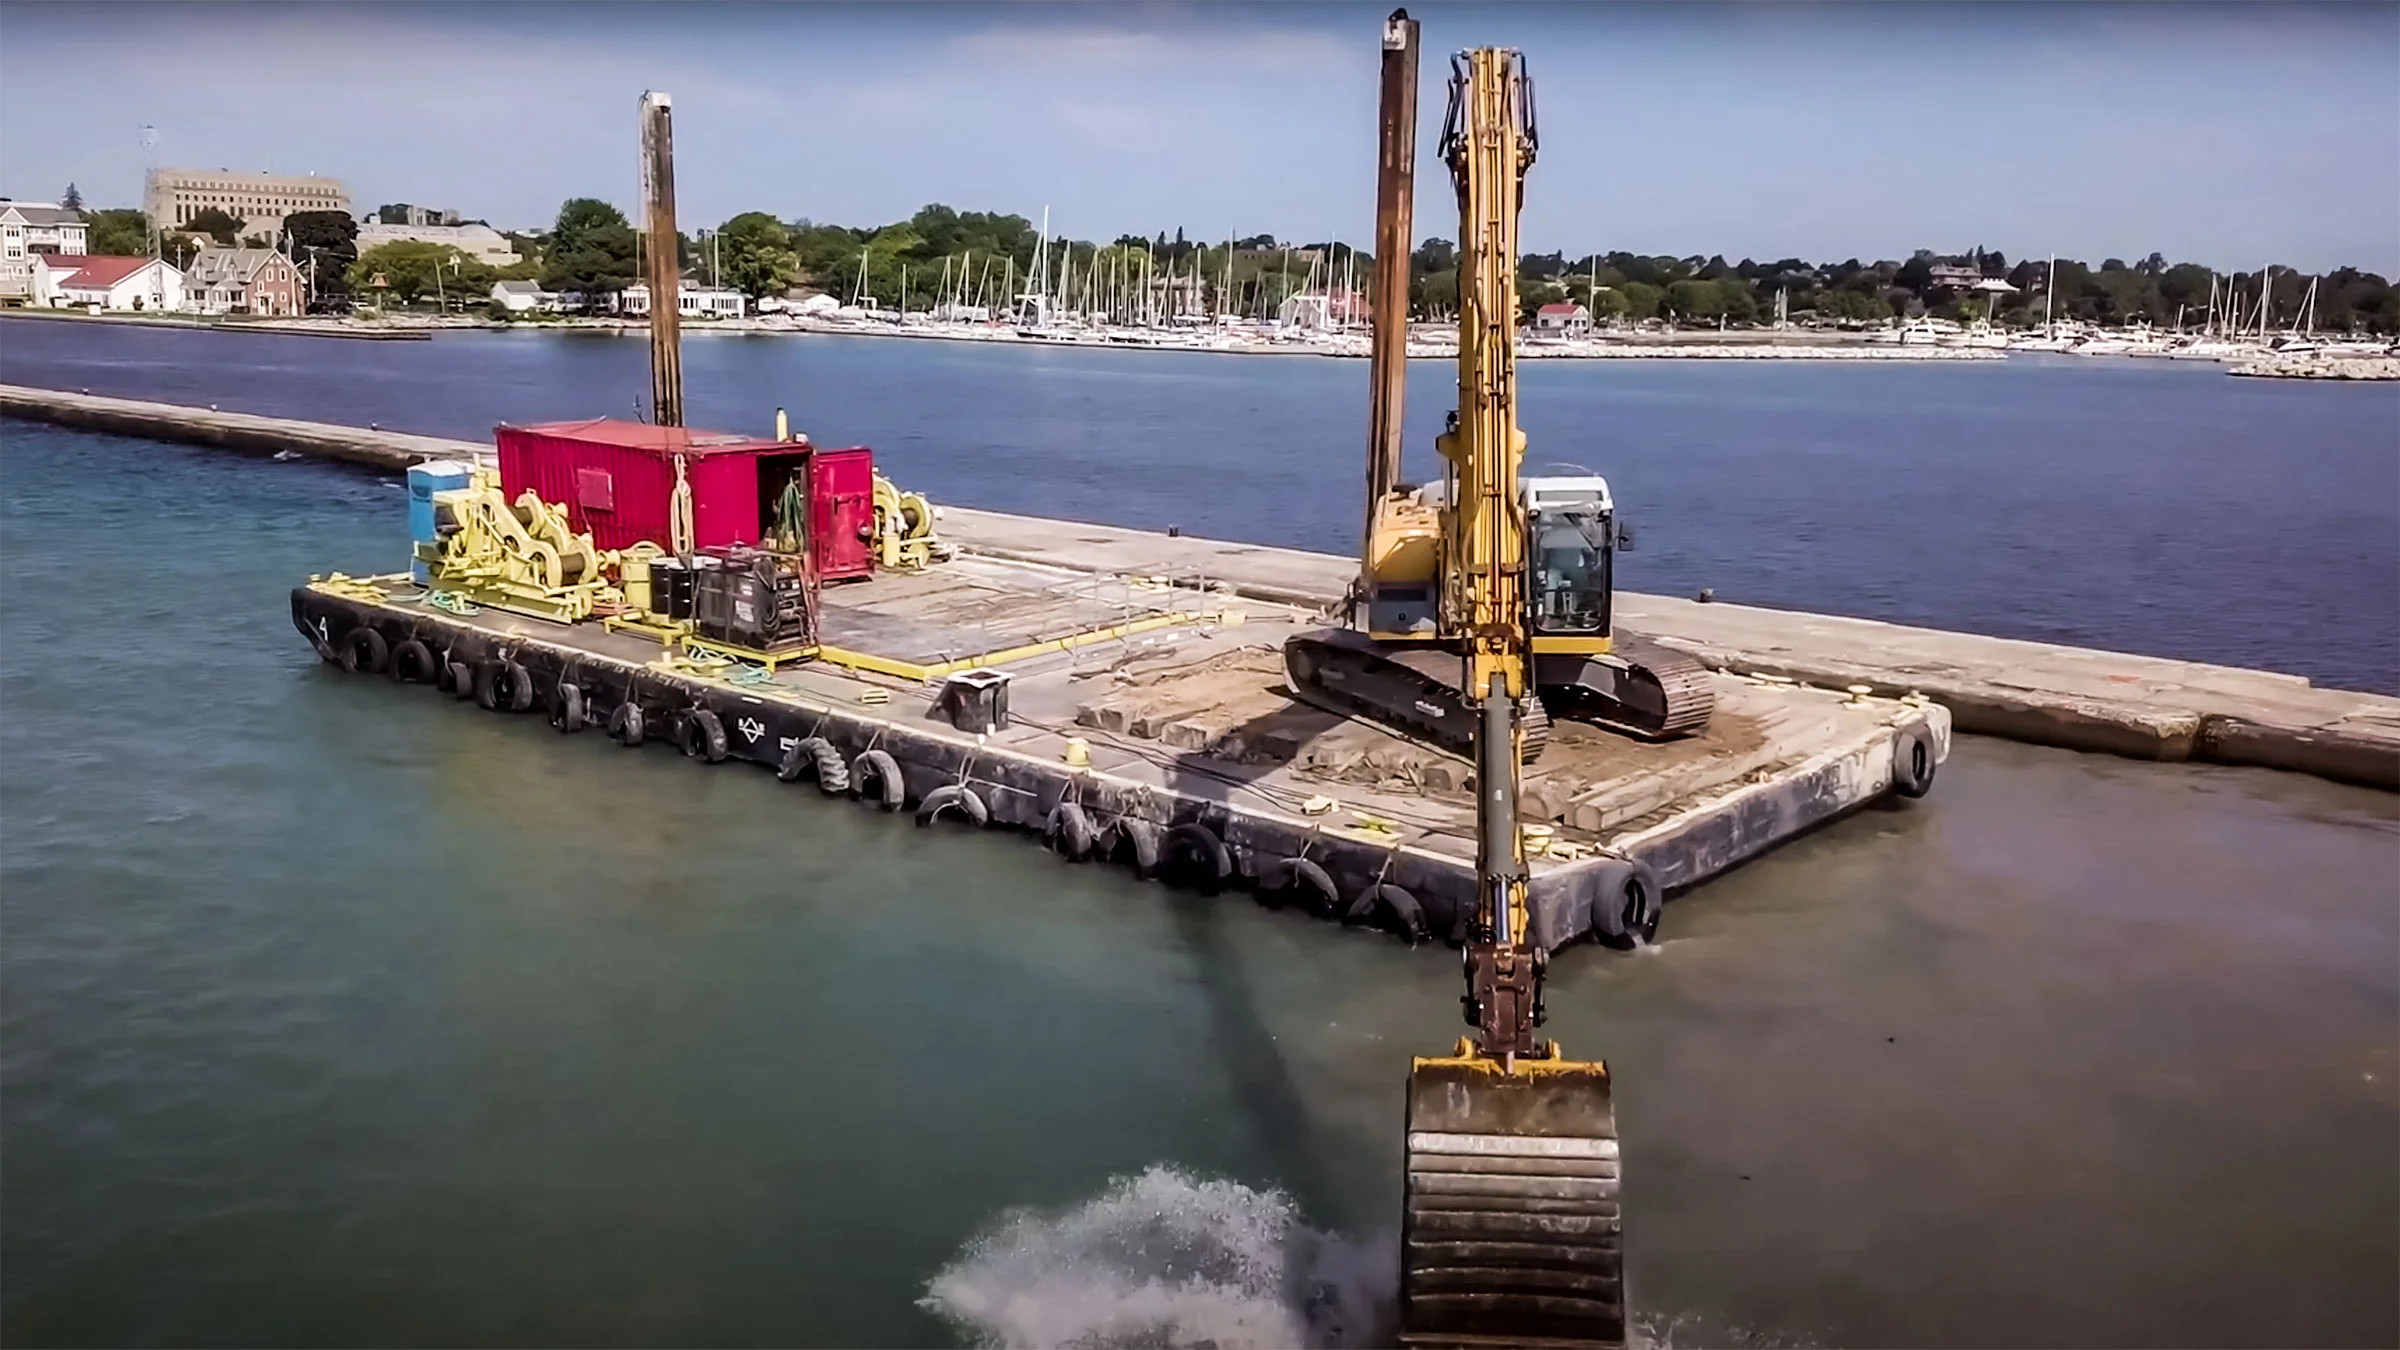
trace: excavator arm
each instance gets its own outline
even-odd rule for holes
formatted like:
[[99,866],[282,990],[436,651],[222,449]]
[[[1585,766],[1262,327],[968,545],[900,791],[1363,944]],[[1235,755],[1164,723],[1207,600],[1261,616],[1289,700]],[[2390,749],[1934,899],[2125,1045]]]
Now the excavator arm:
[[1524,179],[1537,148],[1531,85],[1518,52],[1481,48],[1455,58],[1442,151],[1456,186],[1461,216],[1458,407],[1451,427],[1437,441],[1448,481],[1443,523],[1443,630],[1458,643],[1462,689],[1477,706],[1474,743],[1478,796],[1478,899],[1464,951],[1466,1020],[1475,1031],[1450,1056],[1413,1061],[1408,1106],[1401,1302],[1402,1340],[1411,1345],[1621,1346],[1625,1339],[1615,1125],[1606,1066],[1567,1060],[1554,1042],[1538,1042],[1545,954],[1528,936],[1527,866],[1516,808],[1525,726],[1518,708],[1535,706],[1526,582],[1527,524],[1518,482],[1526,443],[1516,416],[1517,230]]

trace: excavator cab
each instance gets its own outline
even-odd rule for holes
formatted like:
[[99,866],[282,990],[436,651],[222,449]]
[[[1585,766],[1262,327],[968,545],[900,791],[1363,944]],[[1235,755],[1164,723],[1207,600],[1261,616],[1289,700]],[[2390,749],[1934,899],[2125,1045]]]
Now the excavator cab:
[[1604,638],[1610,636],[1613,554],[1616,546],[1614,512],[1606,479],[1597,476],[1528,478],[1522,481],[1522,497],[1527,514],[1530,551],[1531,627],[1534,637]]

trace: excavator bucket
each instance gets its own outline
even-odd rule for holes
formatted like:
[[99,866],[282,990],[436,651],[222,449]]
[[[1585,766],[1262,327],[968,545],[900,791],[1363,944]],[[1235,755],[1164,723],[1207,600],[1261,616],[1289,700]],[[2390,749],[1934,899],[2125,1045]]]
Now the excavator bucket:
[[1463,1040],[1452,1058],[1414,1059],[1409,1087],[1401,1305],[1402,1343],[1411,1346],[1622,1347],[1626,1338],[1617,1141],[1608,1073],[1604,1063],[1565,1061],[1552,1042],[1547,1058],[1518,1057],[1507,1070]]

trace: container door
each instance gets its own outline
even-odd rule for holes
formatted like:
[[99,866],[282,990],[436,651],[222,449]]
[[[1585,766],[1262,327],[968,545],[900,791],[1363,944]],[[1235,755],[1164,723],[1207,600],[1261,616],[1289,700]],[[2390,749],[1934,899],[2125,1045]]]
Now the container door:
[[867,446],[816,451],[812,457],[811,487],[815,561],[821,581],[871,575],[873,568],[873,454]]

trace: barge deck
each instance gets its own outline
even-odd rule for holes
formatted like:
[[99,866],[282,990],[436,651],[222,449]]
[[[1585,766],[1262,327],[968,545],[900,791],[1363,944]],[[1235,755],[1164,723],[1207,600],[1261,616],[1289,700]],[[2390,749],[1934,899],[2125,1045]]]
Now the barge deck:
[[[638,633],[554,623],[488,607],[465,613],[437,606],[404,576],[315,579],[291,592],[293,623],[329,661],[396,683],[395,696],[435,697],[424,677],[456,665],[475,675],[452,690],[466,707],[550,715],[553,726],[625,742],[628,704],[642,711],[637,743],[668,744],[699,760],[765,767],[795,785],[851,796],[943,828],[984,825],[1022,830],[1069,857],[1114,861],[1199,890],[1250,888],[1268,902],[1420,939],[1449,940],[1474,896],[1474,807],[1465,763],[1287,698],[1278,657],[1284,636],[1317,622],[1314,612],[1164,578],[1133,578],[971,555],[920,573],[890,573],[824,590],[824,638],[843,658],[764,668],[693,661]],[[1543,822],[1531,888],[1538,938],[1551,948],[1588,935],[1620,940],[1628,884],[1658,902],[1899,787],[1918,790],[1949,749],[1949,714],[1931,701],[1864,698],[1778,681],[1717,674],[1718,713],[1707,735],[1653,746],[1567,723],[1524,787],[1529,812]],[[1007,672],[1009,722],[987,735],[960,731],[943,712],[931,671],[981,665]],[[581,716],[565,716],[561,687],[572,686]]]

